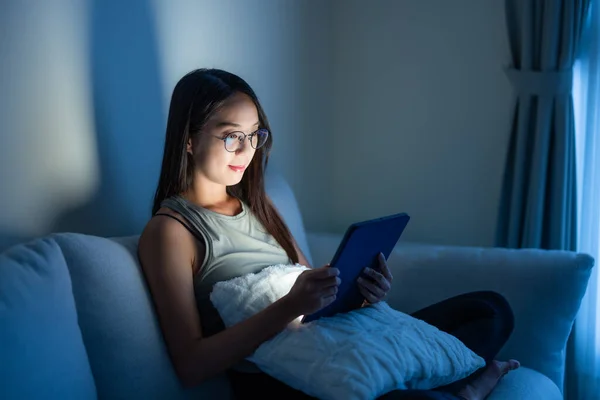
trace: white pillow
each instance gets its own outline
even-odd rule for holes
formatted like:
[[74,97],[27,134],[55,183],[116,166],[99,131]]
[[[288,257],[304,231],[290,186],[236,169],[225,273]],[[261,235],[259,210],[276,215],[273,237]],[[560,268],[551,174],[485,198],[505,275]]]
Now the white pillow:
[[[429,389],[447,384],[463,378],[485,365],[484,360],[469,349],[456,338],[422,321],[390,308],[387,303],[382,302],[373,306],[303,324],[297,319],[282,332],[272,339],[262,344],[249,359],[265,372],[290,386],[321,399],[356,399],[375,398],[394,389]],[[299,274],[308,268],[299,265],[279,265],[268,267],[256,274],[250,274],[215,284],[210,299],[228,327],[248,318],[266,307],[289,292]]]

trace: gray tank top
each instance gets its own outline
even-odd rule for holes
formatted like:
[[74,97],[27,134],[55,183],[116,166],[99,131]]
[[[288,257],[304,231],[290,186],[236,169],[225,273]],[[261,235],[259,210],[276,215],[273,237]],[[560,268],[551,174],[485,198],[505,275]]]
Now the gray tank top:
[[[201,322],[204,337],[211,336],[225,329],[224,323],[210,300],[210,294],[214,285],[218,282],[224,281],[250,273],[255,273],[270,265],[283,264],[289,264],[290,260],[285,251],[280,245],[266,230],[243,201],[241,201],[242,211],[234,216],[223,215],[201,207],[178,195],[164,200],[160,205],[174,211],[181,215],[194,235],[204,241],[206,249],[205,256],[198,271],[194,277],[194,291]],[[257,368],[247,360],[238,365],[235,369],[247,372],[258,372]]]

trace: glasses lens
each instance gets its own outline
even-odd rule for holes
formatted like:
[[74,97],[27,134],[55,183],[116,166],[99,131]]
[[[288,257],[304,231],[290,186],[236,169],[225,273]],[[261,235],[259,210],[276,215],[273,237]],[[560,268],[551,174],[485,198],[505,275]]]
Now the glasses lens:
[[230,133],[226,138],[224,142],[225,142],[225,146],[226,150],[230,152],[234,152],[238,149],[240,144],[239,135],[235,133]]
[[257,131],[252,135],[251,142],[253,148],[257,149],[263,146],[266,142],[269,134],[268,130],[264,129],[260,129]]

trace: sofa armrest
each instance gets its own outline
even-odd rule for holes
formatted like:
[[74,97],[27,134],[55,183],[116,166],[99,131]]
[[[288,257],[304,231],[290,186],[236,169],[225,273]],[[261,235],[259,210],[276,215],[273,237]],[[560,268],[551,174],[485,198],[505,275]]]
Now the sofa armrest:
[[[472,291],[489,290],[502,294],[509,301],[515,316],[515,328],[511,337],[498,356],[503,359],[518,358],[523,364],[544,374],[554,381],[562,391],[564,369],[564,353],[570,330],[584,294],[594,261],[589,255],[557,250],[488,248],[457,246],[442,246],[401,242],[389,256],[388,263],[394,277],[394,285],[388,297],[389,304],[397,310],[409,313],[458,294]],[[316,266],[322,265],[330,260],[343,236],[326,233],[310,233],[308,239]]]

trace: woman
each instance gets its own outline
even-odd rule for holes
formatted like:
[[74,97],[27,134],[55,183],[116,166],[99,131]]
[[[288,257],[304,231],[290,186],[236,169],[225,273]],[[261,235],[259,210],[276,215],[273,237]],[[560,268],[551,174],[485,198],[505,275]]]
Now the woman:
[[[288,294],[251,318],[226,329],[208,297],[214,283],[257,271],[269,265],[297,263],[310,267],[280,215],[265,193],[264,172],[273,139],[266,116],[254,92],[244,80],[226,71],[201,69],[189,73],[177,83],[171,99],[162,167],[151,217],[139,240],[139,256],[156,308],[160,324],[173,365],[182,383],[187,386],[194,386],[222,372],[228,372],[237,398],[249,398],[269,393],[280,398],[309,398],[262,372],[256,366],[245,360],[260,344],[276,335],[298,316],[313,313],[334,301],[339,283],[338,270],[327,266],[311,269],[301,274]],[[431,391],[393,391],[384,398],[451,398],[455,395],[471,400],[482,399],[490,392],[502,375],[518,366],[517,361],[499,362],[492,360],[512,331],[512,312],[502,296],[487,292],[462,295],[422,310],[413,315],[456,336],[488,361],[488,365],[464,381]],[[382,274],[368,269],[359,284],[368,305],[382,300],[390,288],[392,277],[383,258],[380,258]]]

